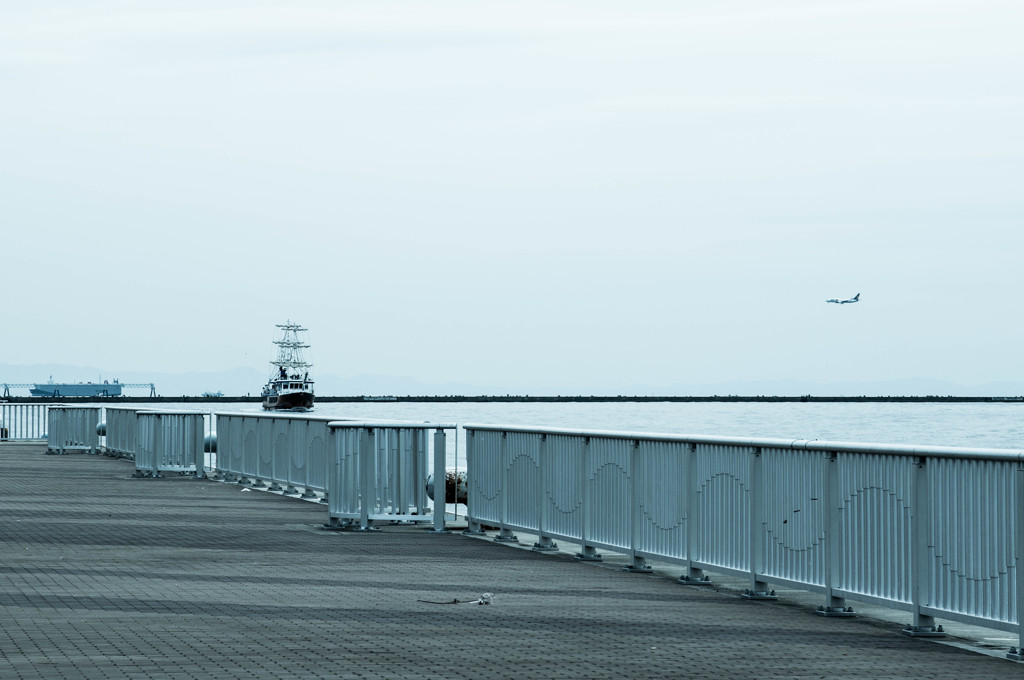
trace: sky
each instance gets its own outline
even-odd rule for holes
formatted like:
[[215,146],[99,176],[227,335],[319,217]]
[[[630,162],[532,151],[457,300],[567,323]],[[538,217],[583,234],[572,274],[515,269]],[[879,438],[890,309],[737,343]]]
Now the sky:
[[[1024,5],[1017,0],[815,0],[420,2],[101,1],[0,0],[0,363],[96,366],[108,373],[214,371],[245,367],[268,371],[277,322],[296,321],[308,328],[314,371],[343,376],[370,374],[487,385],[519,393],[594,391],[739,381],[867,381],[927,378],[967,384],[1024,380],[1021,313],[1024,187]],[[861,293],[858,305],[825,304]]]

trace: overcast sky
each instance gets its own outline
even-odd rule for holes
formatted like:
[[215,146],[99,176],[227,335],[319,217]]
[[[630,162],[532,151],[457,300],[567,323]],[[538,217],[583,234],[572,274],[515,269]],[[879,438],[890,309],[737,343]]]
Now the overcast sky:
[[[315,371],[347,376],[369,373],[502,386],[521,392],[750,380],[879,380],[926,377],[969,384],[1024,379],[1022,257],[1024,253],[1024,4],[1017,0],[813,0],[422,2],[0,0],[0,204],[2,268],[0,363],[65,363],[118,371],[267,370],[277,323],[290,319],[308,326]],[[859,294],[860,304],[838,306],[824,299]]]

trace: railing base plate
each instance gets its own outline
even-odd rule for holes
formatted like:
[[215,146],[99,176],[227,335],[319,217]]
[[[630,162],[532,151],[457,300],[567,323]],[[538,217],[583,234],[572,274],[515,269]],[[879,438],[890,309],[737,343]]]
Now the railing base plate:
[[648,574],[653,573],[653,568],[647,565],[625,565],[621,570],[626,572],[642,574]]
[[911,626],[904,627],[901,632],[904,635],[912,637],[928,637],[932,638],[939,637],[946,637],[946,634],[941,626]]
[[754,591],[747,589],[742,592],[741,595],[744,599],[753,600],[763,600],[770,601],[778,599],[774,590],[770,591]]
[[817,615],[828,617],[856,617],[856,612],[850,607],[829,607],[819,606],[816,611]]
[[351,531],[351,527],[346,525],[325,523],[318,527],[322,530],[329,531]]

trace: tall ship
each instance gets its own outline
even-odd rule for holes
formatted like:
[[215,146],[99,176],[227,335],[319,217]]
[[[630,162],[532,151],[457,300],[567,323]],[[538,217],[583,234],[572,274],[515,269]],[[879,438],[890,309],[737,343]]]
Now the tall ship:
[[307,411],[313,408],[314,396],[313,381],[309,379],[309,368],[313,365],[305,362],[304,351],[310,347],[300,339],[300,334],[308,330],[289,321],[284,324],[277,324],[276,327],[282,331],[282,337],[274,342],[277,347],[276,358],[270,362],[272,369],[270,377],[262,392],[264,410],[278,410]]
[[112,383],[105,381],[98,383],[87,382],[81,383],[54,383],[51,376],[48,383],[34,383],[30,390],[30,394],[35,397],[103,397],[122,396],[122,386],[116,378]]

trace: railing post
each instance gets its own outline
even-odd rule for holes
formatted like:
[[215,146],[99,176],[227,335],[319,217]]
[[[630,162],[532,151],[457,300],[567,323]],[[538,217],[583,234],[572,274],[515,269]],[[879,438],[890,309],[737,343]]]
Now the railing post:
[[[474,485],[473,478],[474,469],[477,465],[476,458],[476,430],[466,430],[466,527],[462,532],[467,536],[482,536],[484,531],[479,522],[473,515],[473,507],[471,500]],[[459,500],[458,485],[458,478],[456,484],[456,500]],[[437,481],[434,479],[434,494],[437,493]]]
[[[427,442],[427,430],[415,430],[414,435],[415,446],[413,470],[411,478],[408,483],[411,496],[411,501],[416,510],[416,514],[425,515],[428,506],[427,501],[425,481],[427,477],[427,455],[429,448]],[[446,467],[446,433],[440,428],[445,437],[442,461]],[[442,517],[442,528],[444,522]]]
[[389,428],[380,431],[380,440],[378,444],[377,475],[377,484],[379,503],[382,512],[387,512],[393,516],[397,514],[405,514],[408,508],[404,505],[405,499],[402,490],[404,475],[405,454],[411,451],[412,446],[408,439],[409,431],[404,428]]
[[294,469],[296,460],[303,461],[303,468],[308,470],[309,464],[308,458],[309,454],[310,428],[310,421],[303,421],[299,423],[293,423],[289,430],[289,445],[281,467],[283,471],[282,478],[284,485],[283,495],[300,495],[295,485]]
[[911,487],[910,550],[910,587],[912,600],[913,622],[902,630],[903,634],[914,637],[944,637],[945,633],[940,625],[936,627],[934,617],[921,612],[922,607],[929,603],[932,590],[931,573],[928,562],[929,544],[928,523],[931,516],[931,496],[928,480],[927,458],[919,457],[915,459],[916,468]]
[[630,552],[631,564],[623,567],[623,571],[627,571],[635,573],[650,573],[654,571],[638,553],[642,528],[643,513],[642,502],[643,495],[637,491],[639,475],[639,466],[643,463],[638,453],[640,446],[640,440],[634,440],[628,444],[627,454],[629,458],[629,478],[628,482],[630,507]]
[[162,471],[166,466],[166,461],[168,454],[168,448],[164,430],[166,423],[165,419],[161,414],[150,415],[152,449],[153,455],[152,462],[154,477],[163,477]]
[[[443,428],[438,428],[434,434],[434,442],[433,446],[434,452],[433,470],[434,488],[433,527],[432,531],[436,533],[449,533],[445,526],[446,498],[446,434]],[[458,491],[456,487],[456,495],[455,502],[458,503]]]
[[743,592],[742,596],[747,599],[764,600],[773,600],[777,599],[774,591],[769,589],[768,583],[760,578],[765,559],[765,539],[763,509],[763,500],[765,491],[763,487],[762,454],[762,447],[756,447],[751,451],[749,473],[750,486],[749,529],[749,552],[751,587]]
[[500,528],[499,533],[493,540],[499,542],[517,542],[518,539],[507,526],[508,520],[508,506],[511,495],[509,491],[509,473],[508,448],[507,444],[508,438],[508,432],[503,432],[499,449],[499,460],[501,464],[500,477],[500,516],[499,520]]
[[823,519],[824,531],[824,566],[825,604],[818,607],[816,613],[823,616],[836,617],[853,617],[855,613],[852,607],[847,607],[845,599],[834,594],[835,585],[841,580],[841,548],[842,520],[839,506],[839,475],[837,454],[832,453],[828,455],[823,503],[824,515]]
[[[476,430],[466,429],[466,455],[467,471],[466,475],[467,491],[467,527],[463,532],[464,535],[482,535],[486,533],[482,530],[481,523],[473,516],[473,509],[471,501],[471,495],[475,485],[473,475],[477,466],[476,457]],[[435,477],[435,496],[437,482]]]
[[[343,448],[349,435],[349,431],[342,428],[337,429],[328,427],[328,436],[329,444],[325,444],[327,448],[325,477],[324,482],[325,497],[328,507],[328,521],[323,525],[322,529],[333,530],[351,529],[351,520],[346,518],[344,523],[337,515],[344,511],[343,502],[346,497],[342,469],[342,462]],[[306,480],[310,480],[307,472]],[[310,492],[307,486],[306,493]]]
[[550,482],[548,473],[547,448],[547,434],[540,434],[538,445],[538,459],[541,495],[539,513],[539,541],[532,546],[534,551],[549,552],[558,551],[558,546],[553,541],[551,537],[544,534],[549,524],[550,510],[550,504],[548,500],[548,493],[550,489]]
[[205,437],[205,416],[200,416],[189,421],[192,427],[192,442],[194,457],[193,461],[195,468],[195,474],[197,479],[205,477],[205,449],[204,445]]
[[[323,479],[324,498],[328,497],[328,490],[333,484],[333,473],[338,464],[332,461],[332,455],[327,451],[334,451],[337,446],[336,442],[341,439],[340,435],[336,437],[337,431],[327,426],[327,436],[320,441],[323,448],[326,468]],[[313,465],[314,449],[312,444],[313,439],[307,435],[307,446],[302,458],[303,462],[302,479],[303,492],[300,497],[306,499],[315,498],[316,494],[311,489],[313,482]],[[337,453],[333,453],[333,459],[338,458]],[[307,423],[307,430],[311,425]]]
[[[269,466],[269,482],[268,491],[285,493],[286,489],[280,482],[285,475],[282,475],[280,465],[282,458],[286,459],[290,466],[291,425],[289,420],[279,421],[275,419],[271,423],[268,440]],[[284,428],[284,432],[286,445],[283,451],[279,450],[278,443],[281,433],[279,428]]]
[[592,504],[592,492],[589,477],[589,467],[590,437],[582,437],[580,448],[580,486],[582,498],[580,508],[581,514],[581,538],[582,552],[575,555],[576,559],[583,561],[602,561],[603,558],[589,542],[592,531],[591,522]]
[[700,525],[698,487],[697,477],[698,473],[698,466],[697,443],[686,444],[687,460],[685,476],[680,482],[680,486],[683,490],[686,510],[686,551],[687,573],[676,580],[680,583],[690,585],[711,585],[710,578],[704,574],[702,569],[693,565],[695,555],[698,551],[698,529]]
[[373,427],[362,427],[360,431],[359,445],[358,447],[360,459],[360,526],[358,531],[380,531],[371,527],[369,518],[371,503],[376,504],[376,487],[375,483],[376,457],[375,433]]
[[1011,647],[1007,657],[1014,660],[1020,661],[1024,660],[1024,626],[1024,469],[1019,462],[1015,474],[1015,483],[1014,487],[1015,497],[1012,517],[1015,548],[1012,558],[1015,574],[1014,584],[1015,590],[1016,618],[1018,639],[1016,647]]

